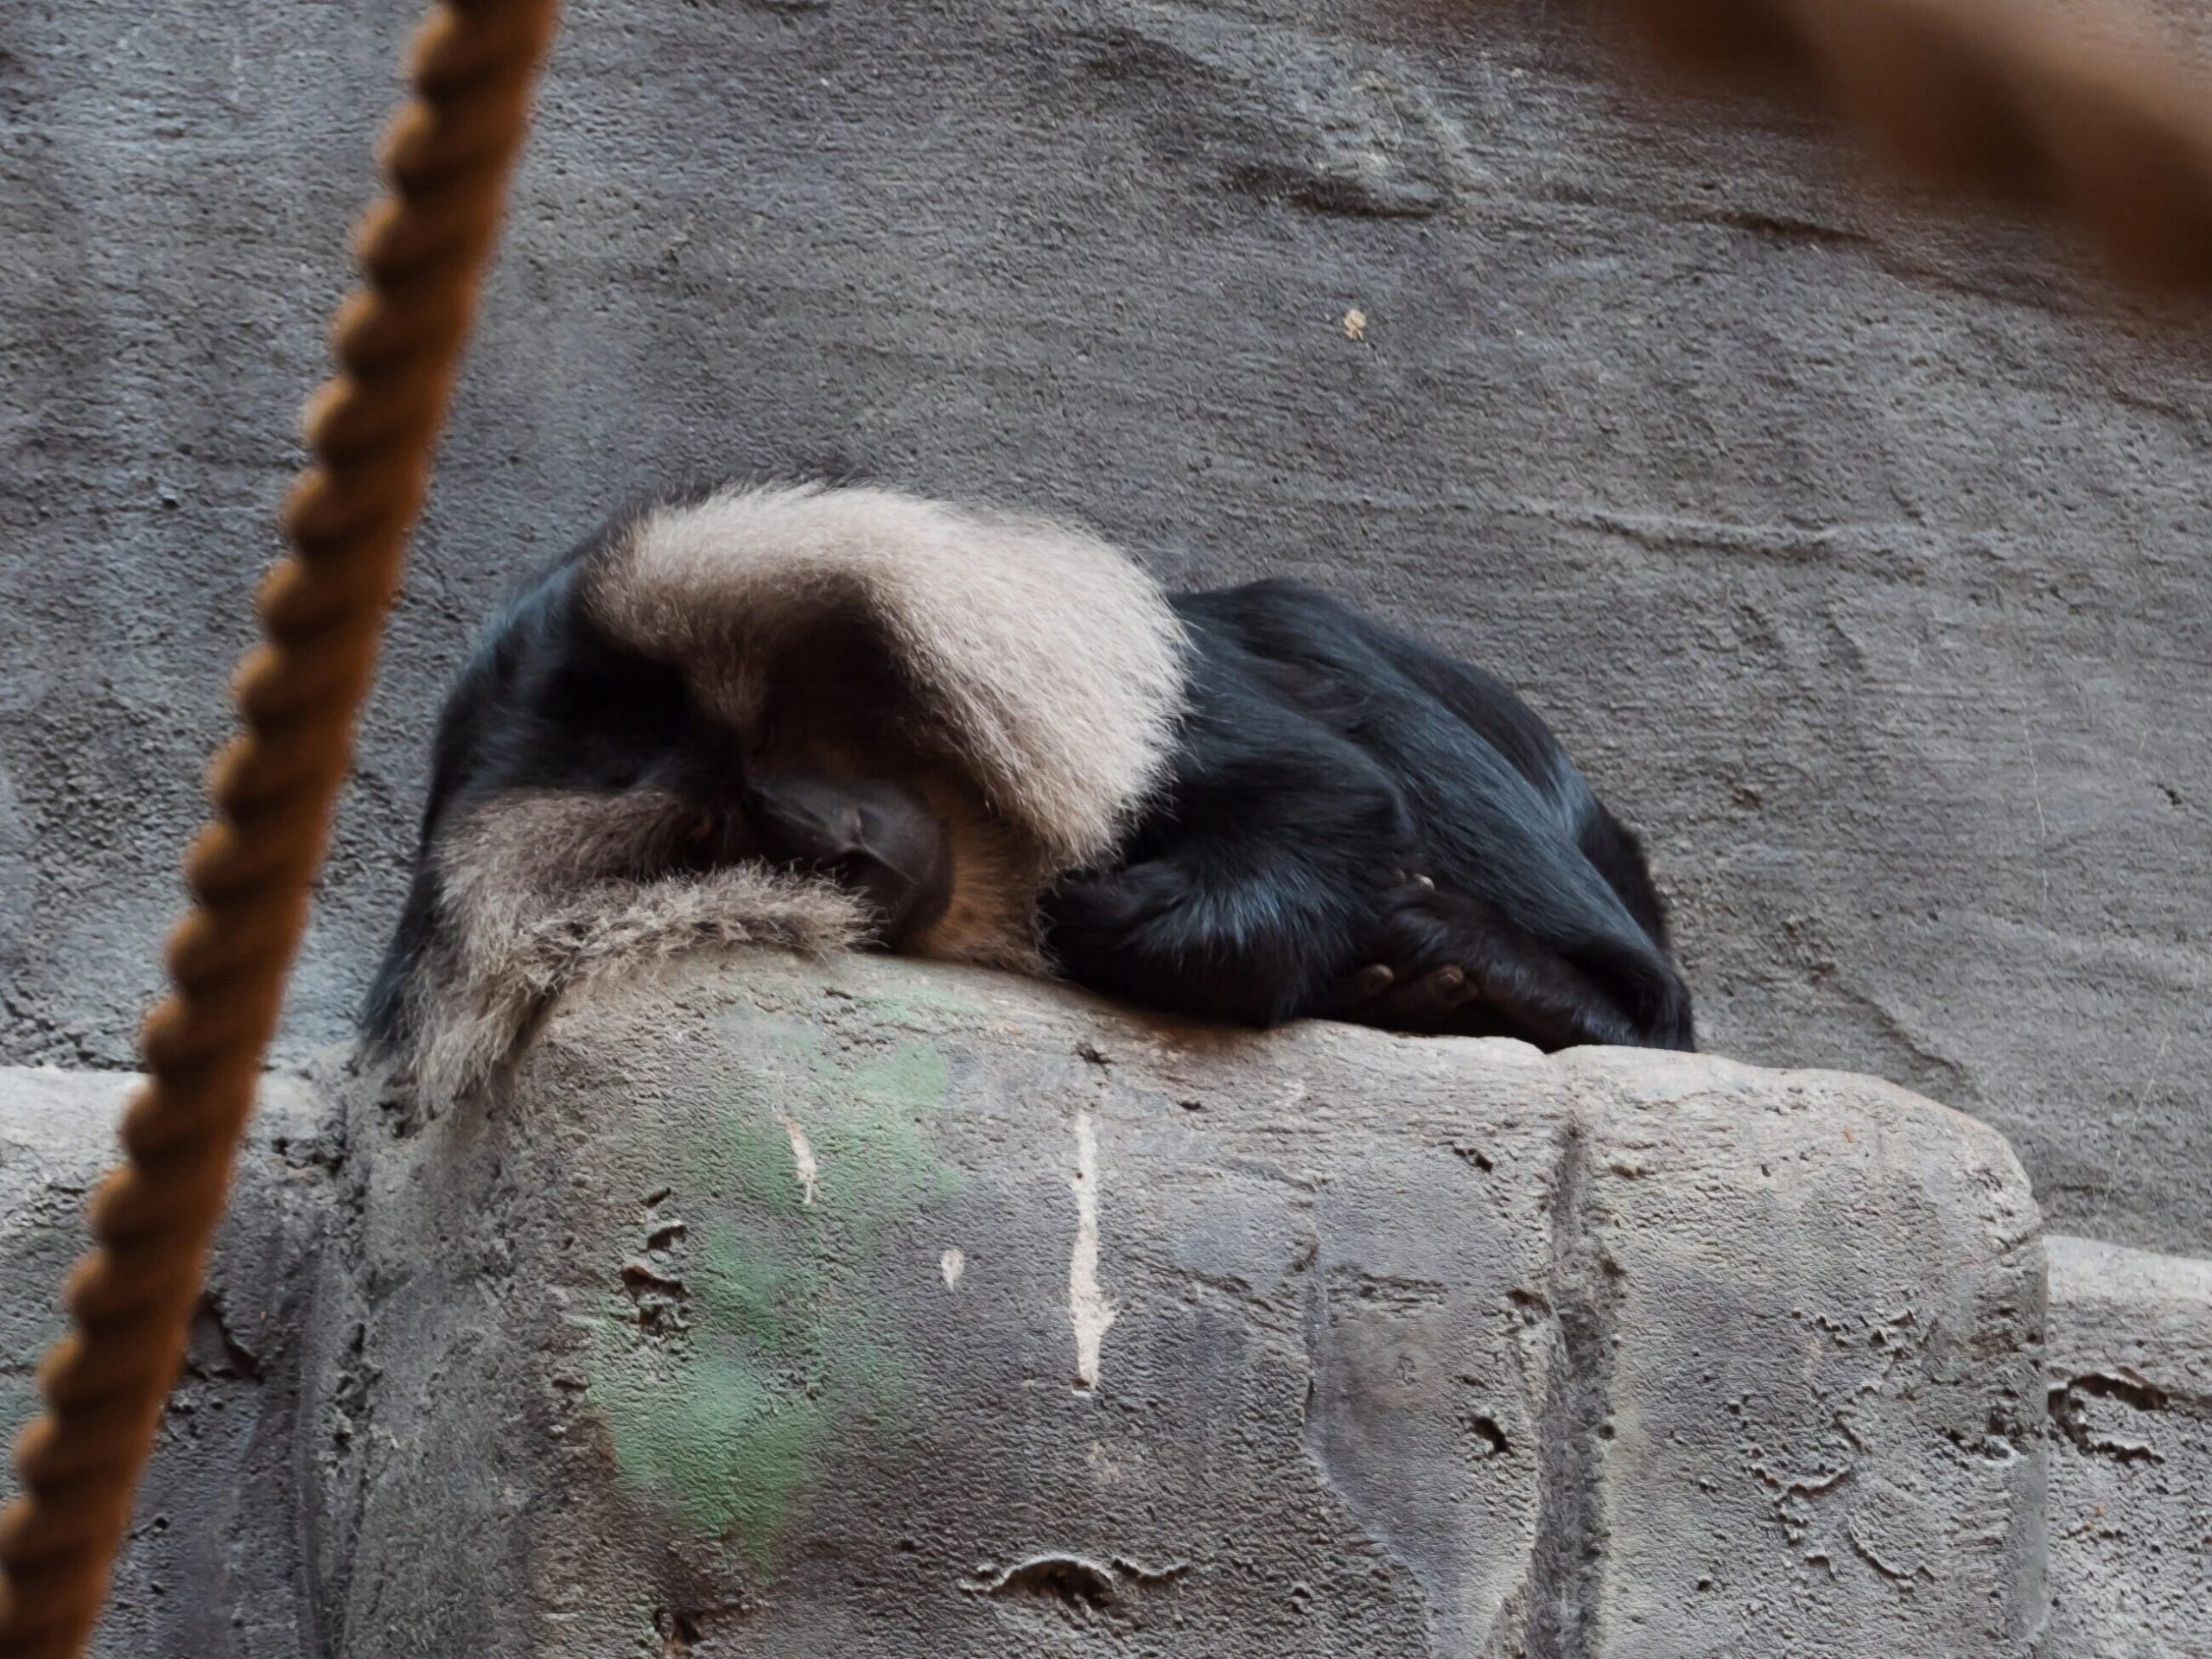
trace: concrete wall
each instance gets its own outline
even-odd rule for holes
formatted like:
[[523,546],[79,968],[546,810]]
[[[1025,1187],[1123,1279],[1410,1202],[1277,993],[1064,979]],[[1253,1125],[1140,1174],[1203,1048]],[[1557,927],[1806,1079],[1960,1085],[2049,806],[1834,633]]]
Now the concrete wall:
[[[923,8],[765,0],[682,8],[611,0],[575,10],[563,39],[291,1012],[291,1052],[338,1034],[395,905],[435,692],[487,601],[631,487],[683,472],[845,454],[922,487],[1079,513],[1194,582],[1284,569],[1319,581],[1492,665],[1525,688],[1652,843],[1713,1047],[1756,1061],[1873,1071],[1986,1116],[2014,1137],[2050,1213],[2082,1232],[2196,1251],[2212,1236],[2207,934],[2212,924],[2212,621],[2201,563],[2212,516],[2205,369],[2006,229],[1967,235],[1878,214],[1793,123],[1658,124],[1598,72],[1568,10],[1485,8],[1450,51],[1381,8],[1332,0],[951,0]],[[0,24],[0,1055],[85,1066],[125,1065],[221,699],[320,346],[410,4],[263,6],[16,4]]]

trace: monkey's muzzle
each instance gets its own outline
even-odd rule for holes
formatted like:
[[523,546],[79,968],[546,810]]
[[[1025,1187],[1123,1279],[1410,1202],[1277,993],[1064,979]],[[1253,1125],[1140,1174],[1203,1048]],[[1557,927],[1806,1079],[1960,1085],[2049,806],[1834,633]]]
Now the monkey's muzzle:
[[746,807],[765,857],[772,864],[828,875],[866,900],[880,918],[882,944],[895,949],[943,916],[950,903],[954,877],[952,842],[945,823],[917,791],[893,782],[809,773],[755,779],[747,789]]

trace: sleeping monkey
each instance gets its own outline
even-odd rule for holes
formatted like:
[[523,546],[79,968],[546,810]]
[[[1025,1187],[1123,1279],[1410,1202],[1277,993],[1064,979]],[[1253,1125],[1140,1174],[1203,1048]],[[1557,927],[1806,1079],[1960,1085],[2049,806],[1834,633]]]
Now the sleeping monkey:
[[702,944],[763,943],[821,950],[871,944],[920,956],[1048,973],[1163,1012],[1262,1026],[1322,1014],[1407,1030],[1518,1035],[1551,1050],[1586,1042],[1692,1047],[1690,998],[1669,957],[1663,912],[1637,841],[1599,803],[1543,723],[1502,683],[1307,589],[1283,581],[1171,596],[1096,537],[1043,520],[962,510],[882,489],[810,485],[728,488],[622,516],[538,576],[488,627],[443,710],[410,896],[364,1016],[372,1045],[406,1058],[425,1090],[455,1093],[493,1072],[565,985]]

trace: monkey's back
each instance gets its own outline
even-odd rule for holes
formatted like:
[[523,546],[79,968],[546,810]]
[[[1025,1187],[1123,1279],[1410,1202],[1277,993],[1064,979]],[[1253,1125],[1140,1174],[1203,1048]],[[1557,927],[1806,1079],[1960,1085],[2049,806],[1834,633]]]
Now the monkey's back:
[[1440,885],[1478,898],[1529,934],[1611,961],[1661,1003],[1688,1002],[1669,957],[1665,916],[1637,838],[1604,806],[1545,721],[1503,682],[1299,582],[1273,577],[1235,587],[1185,593],[1172,601],[1215,673],[1193,679],[1193,700],[1203,715],[1210,677],[1260,681],[1273,701],[1370,757],[1393,781],[1408,817],[1414,864]]

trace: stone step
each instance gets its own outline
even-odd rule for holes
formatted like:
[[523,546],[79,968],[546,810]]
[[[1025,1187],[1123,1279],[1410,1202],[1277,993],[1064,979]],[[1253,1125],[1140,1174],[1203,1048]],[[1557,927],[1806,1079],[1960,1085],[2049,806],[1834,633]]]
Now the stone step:
[[2126,1655],[2130,1659],[2192,1659],[2212,1652],[2212,1261],[2161,1255],[2097,1242],[2054,1235],[2048,1241],[2050,1316],[2046,1366],[2050,1389],[2051,1653],[2062,1659]]

